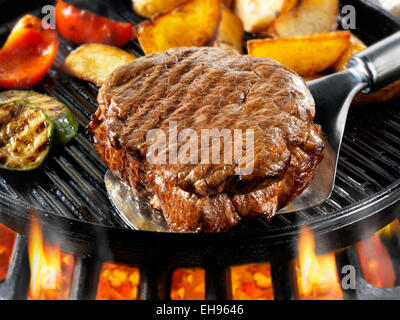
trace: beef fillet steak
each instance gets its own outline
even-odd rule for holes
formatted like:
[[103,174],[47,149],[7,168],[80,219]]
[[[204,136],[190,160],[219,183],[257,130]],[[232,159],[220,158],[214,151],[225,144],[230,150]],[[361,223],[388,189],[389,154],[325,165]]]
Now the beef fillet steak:
[[[101,87],[98,98],[99,106],[88,128],[94,145],[113,174],[133,189],[140,197],[162,213],[171,229],[178,232],[218,232],[225,231],[234,226],[244,217],[255,217],[263,215],[269,219],[303,191],[311,182],[323,157],[324,146],[320,126],[313,124],[315,109],[314,101],[303,80],[292,71],[270,59],[244,56],[218,48],[176,48],[164,53],[159,53],[140,58],[117,69]],[[206,146],[201,143],[201,139],[191,140],[192,136],[201,137],[206,129],[228,133],[238,131],[244,133],[240,136],[242,156],[247,142],[253,151],[251,159],[245,155],[226,162],[224,156],[227,150],[233,155],[236,146],[227,142],[221,137],[219,148],[215,154],[220,156],[219,163],[214,163],[214,144],[208,151],[211,159],[208,164],[199,158]],[[168,161],[184,144],[197,147],[199,152],[189,155],[199,161]],[[148,156],[151,149],[161,141],[171,141],[173,135],[180,136],[175,143],[165,144],[158,152],[158,156],[164,155],[167,163],[150,161]],[[179,134],[185,129],[190,129],[191,134],[184,140]],[[242,168],[254,168],[244,174]],[[162,132],[166,140],[159,140]],[[248,137],[244,132],[253,132]]]

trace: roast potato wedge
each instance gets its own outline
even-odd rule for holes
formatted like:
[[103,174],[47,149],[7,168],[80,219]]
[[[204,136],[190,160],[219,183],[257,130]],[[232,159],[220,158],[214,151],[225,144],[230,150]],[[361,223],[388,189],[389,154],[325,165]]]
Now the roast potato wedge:
[[280,37],[284,37],[304,35],[310,35],[329,32],[337,30],[337,18],[339,11],[339,0],[302,0],[297,7],[281,15],[274,21],[269,29],[270,32]]
[[357,37],[353,34],[351,34],[350,43],[348,47],[339,59],[331,68],[334,72],[339,72],[344,70],[347,69],[347,65],[352,56],[358,52],[359,52],[367,48],[367,46]]
[[235,0],[234,5],[234,11],[237,16],[243,21],[245,31],[254,33],[258,33],[266,30],[276,18],[279,14],[283,6],[287,0]]
[[223,8],[222,13],[222,17],[220,25],[219,25],[216,39],[213,44],[214,46],[226,49],[231,48],[235,50],[239,53],[243,53],[243,45],[244,31],[243,24],[239,17],[236,16],[231,10],[227,8]]
[[298,5],[300,0],[285,0],[282,6],[282,8],[280,14],[281,15],[282,15],[290,11]]
[[151,18],[160,14],[170,11],[170,10],[183,4],[189,0],[132,0],[133,6],[134,11],[141,15],[145,17]]
[[230,8],[232,6],[233,0],[222,0],[223,3],[225,7]]
[[336,32],[326,33],[309,36],[288,37],[273,39],[267,39],[251,40],[247,42],[249,54],[256,57],[267,57],[275,60],[295,71],[301,76],[316,74],[332,66],[341,56],[348,47],[350,43],[350,32],[346,31],[338,31]]
[[111,46],[100,44],[86,44],[79,47],[68,55],[63,64],[63,69],[69,74],[80,79],[89,81],[94,83],[99,87],[115,69],[135,59],[135,57],[121,49]]
[[164,14],[157,17],[152,21],[145,21],[138,26],[138,38],[143,50],[147,55],[155,52],[163,52],[175,47],[194,46],[203,46],[212,39],[216,32],[220,22],[222,5],[220,0],[190,0],[190,1]]

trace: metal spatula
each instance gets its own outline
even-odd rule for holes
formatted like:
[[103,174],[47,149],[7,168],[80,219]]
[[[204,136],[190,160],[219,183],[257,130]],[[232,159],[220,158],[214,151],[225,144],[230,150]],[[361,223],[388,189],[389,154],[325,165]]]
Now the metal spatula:
[[[315,122],[321,125],[326,136],[326,149],[324,153],[324,158],[312,183],[304,192],[286,207],[281,209],[279,213],[285,213],[303,210],[320,204],[326,201],[331,194],[334,186],[338,159],[349,108],[355,96],[362,91],[368,92],[379,89],[400,78],[400,32],[397,33],[386,39],[355,55],[349,63],[349,69],[308,83],[316,104],[316,115]],[[154,231],[169,231],[168,226],[160,215],[154,213],[149,206],[136,199],[129,189],[109,172],[105,176],[106,185],[110,199],[122,217],[129,226],[135,229]]]
[[339,155],[349,108],[355,96],[362,91],[369,92],[377,90],[400,78],[400,31],[355,55],[349,63],[349,69],[308,83],[316,104],[316,114],[315,123],[320,124],[326,137],[327,143],[324,158],[312,183],[305,191],[285,208],[279,211],[283,213],[303,210],[320,204],[326,201],[333,191]]

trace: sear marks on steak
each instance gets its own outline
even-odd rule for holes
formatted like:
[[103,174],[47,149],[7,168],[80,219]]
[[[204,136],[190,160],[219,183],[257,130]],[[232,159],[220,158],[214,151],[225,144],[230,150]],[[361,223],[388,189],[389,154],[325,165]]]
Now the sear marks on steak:
[[[265,216],[272,219],[278,209],[284,207],[304,190],[311,182],[323,157],[324,146],[320,126],[313,124],[315,108],[313,99],[303,80],[292,71],[270,59],[245,56],[217,48],[176,48],[164,53],[157,53],[138,59],[119,68],[109,77],[100,90],[98,98],[99,107],[88,128],[94,145],[111,171],[154,207],[162,212],[171,229],[178,232],[218,232],[225,231],[234,226],[244,217]],[[179,163],[155,164],[148,161],[146,156],[155,140],[146,138],[151,129],[162,129],[169,142],[170,126],[174,122],[178,132],[189,128],[200,137],[203,129],[254,130],[254,169],[251,174],[239,175],[237,170],[246,165],[243,160],[212,164],[185,164]],[[165,146],[166,160],[172,149],[181,147],[188,140],[178,140],[177,144]],[[224,160],[224,152],[231,146],[222,143],[217,153]],[[194,141],[200,155],[202,146],[199,141]],[[248,140],[243,136],[243,147]]]

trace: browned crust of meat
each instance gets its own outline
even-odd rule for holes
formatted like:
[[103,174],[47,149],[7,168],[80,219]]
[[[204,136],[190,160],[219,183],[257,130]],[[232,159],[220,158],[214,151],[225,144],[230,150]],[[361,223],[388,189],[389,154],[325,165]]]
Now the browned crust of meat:
[[[324,146],[321,137],[321,128],[312,123],[315,112],[313,99],[304,82],[293,72],[271,60],[241,56],[233,52],[215,48],[177,48],[164,53],[154,54],[134,61],[116,70],[103,85],[99,93],[99,107],[89,127],[93,142],[101,157],[115,176],[125,182],[143,198],[161,211],[172,230],[179,232],[218,232],[225,231],[236,225],[244,217],[255,217],[263,215],[269,219],[273,217],[278,209],[284,207],[307,187],[313,178],[322,159]],[[149,144],[145,139],[148,131],[157,128],[167,132],[169,121],[178,121],[178,130],[189,127],[198,132],[204,128],[255,129],[255,169],[252,175],[244,176],[235,175],[235,169],[241,164],[223,165],[154,165],[147,162],[146,155]]]

